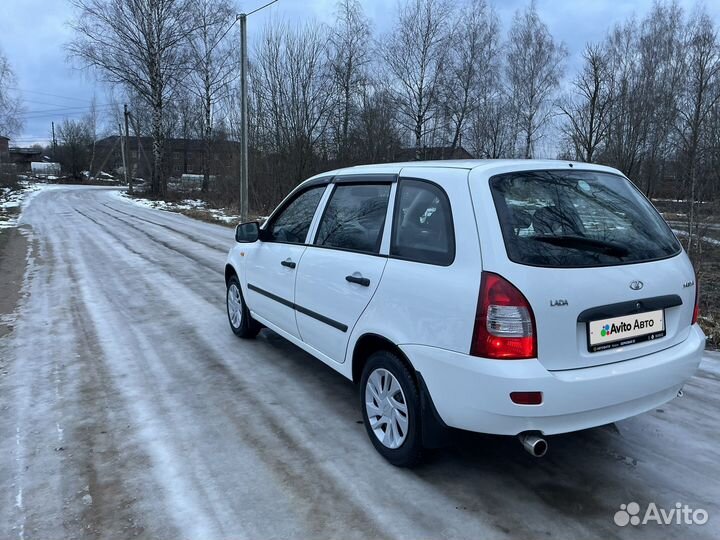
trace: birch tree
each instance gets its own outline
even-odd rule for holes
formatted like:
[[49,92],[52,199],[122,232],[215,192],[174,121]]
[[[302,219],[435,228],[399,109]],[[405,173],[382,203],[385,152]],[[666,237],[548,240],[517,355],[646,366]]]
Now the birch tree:
[[352,120],[357,116],[357,106],[367,75],[366,71],[370,58],[370,26],[358,0],[340,0],[337,5],[336,22],[330,34],[330,60],[332,68],[333,83],[337,91],[337,115],[336,140],[338,161],[345,163],[348,159],[350,151],[349,135]]
[[236,78],[239,72],[239,65],[232,46],[228,38],[228,31],[235,18],[233,7],[228,0],[189,0],[190,24],[196,28],[188,28],[189,57],[191,70],[188,85],[192,93],[198,98],[202,112],[200,116],[200,136],[203,142],[202,174],[203,172],[202,191],[207,193],[209,185],[213,120],[213,110],[218,102],[229,92],[231,81]]
[[515,119],[520,138],[520,153],[525,159],[534,157],[535,147],[540,138],[553,113],[553,99],[563,73],[563,63],[568,54],[564,45],[555,41],[544,22],[540,19],[534,0],[525,10],[516,12],[508,37],[508,50],[506,71]]
[[88,162],[88,175],[93,178],[94,172],[96,152],[98,118],[97,103],[95,95],[93,95],[91,102],[89,111],[86,117],[85,122],[90,140],[90,156]]
[[426,135],[429,122],[435,117],[440,96],[444,65],[447,59],[451,43],[450,25],[452,18],[452,4],[445,0],[411,0],[406,4],[401,6],[398,20],[383,49],[383,57],[395,84],[395,97],[402,124],[413,132],[414,138],[416,160],[421,158],[423,137]]
[[184,48],[188,31],[192,30],[185,22],[188,16],[187,0],[72,0],[79,14],[71,25],[76,35],[67,47],[70,55],[79,59],[85,66],[96,69],[101,78],[108,82],[122,85],[131,89],[149,105],[152,113],[151,130],[153,141],[153,160],[151,190],[152,195],[165,195],[167,180],[162,170],[164,147],[164,123],[166,102],[171,96],[178,82],[187,72],[188,64]]
[[469,117],[480,107],[487,103],[497,87],[499,66],[499,21],[493,9],[483,0],[473,0],[459,11],[454,30],[451,34],[451,40],[447,63],[448,67],[443,86],[443,104],[450,122],[450,146],[452,151],[459,145]]

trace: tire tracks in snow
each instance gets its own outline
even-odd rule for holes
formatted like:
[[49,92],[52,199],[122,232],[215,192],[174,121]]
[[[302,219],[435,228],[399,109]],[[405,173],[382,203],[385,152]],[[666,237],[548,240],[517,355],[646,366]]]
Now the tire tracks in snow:
[[228,251],[230,246],[220,246],[208,243],[189,233],[174,228],[139,216],[139,215],[126,212],[115,207],[107,203],[103,203],[102,206],[119,213],[150,224],[166,229],[184,237],[194,243],[200,244],[211,249],[225,253]]
[[[332,514],[339,512],[349,513],[353,522],[369,524],[373,521],[366,509],[354,506],[354,502],[331,487],[339,484],[338,479],[329,477],[321,465],[311,471],[298,472],[292,464],[303,463],[303,470],[318,460],[318,456],[307,449],[304,441],[289,432],[288,426],[293,424],[278,418],[278,411],[268,406],[265,399],[248,390],[254,387],[252,379],[239,378],[237,373],[230,370],[223,359],[193,327],[192,322],[186,320],[183,330],[184,357],[202,359],[203,376],[212,380],[203,382],[213,388],[223,388],[221,396],[239,392],[245,408],[249,406],[255,419],[248,424],[247,414],[220,402],[217,408],[232,422],[245,445],[253,449],[253,457],[261,460],[269,472],[277,477],[277,481],[289,491],[286,495],[294,501],[291,507],[308,507],[305,513],[308,528],[317,527],[316,533],[327,536],[330,531],[323,531],[323,524],[333,523]],[[184,362],[181,366],[176,356],[170,365],[165,365],[172,354],[169,349],[166,354],[153,355],[160,361],[152,364],[145,362],[145,372],[154,374],[158,380],[166,380],[171,372],[176,384],[184,388],[191,388],[197,383],[198,366]],[[134,283],[136,296],[153,305],[165,305],[178,299],[175,294],[167,295],[168,286],[162,283],[163,279],[156,276],[153,280]],[[114,305],[114,310],[128,318],[132,311],[125,300],[106,295],[106,299]],[[90,235],[82,244],[85,249],[91,249],[97,259],[97,239]],[[206,398],[185,396],[200,409]],[[127,275],[133,271],[127,267],[104,280],[115,280],[115,275]],[[165,406],[159,403],[160,407],[167,411],[176,409],[179,405]],[[107,259],[123,261],[123,257],[112,254]],[[383,529],[377,525],[374,532],[380,536]],[[316,481],[308,483],[306,474],[310,474]],[[341,530],[333,529],[331,536],[341,534]],[[219,514],[226,515],[228,510],[219,510]],[[159,335],[149,339],[155,343]],[[215,309],[222,312],[216,304]]]

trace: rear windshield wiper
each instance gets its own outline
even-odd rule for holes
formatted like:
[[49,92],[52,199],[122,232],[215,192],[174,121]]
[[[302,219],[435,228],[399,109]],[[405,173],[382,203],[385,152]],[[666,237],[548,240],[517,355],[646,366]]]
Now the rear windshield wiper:
[[628,249],[620,245],[610,242],[581,236],[571,235],[540,235],[531,237],[537,241],[546,243],[562,247],[596,252],[620,258],[627,256],[630,253]]

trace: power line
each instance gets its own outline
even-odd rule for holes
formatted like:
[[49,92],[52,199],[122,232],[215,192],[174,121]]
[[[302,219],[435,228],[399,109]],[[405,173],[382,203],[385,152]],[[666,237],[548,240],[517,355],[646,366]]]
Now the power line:
[[[94,108],[80,107],[64,107],[64,108],[36,110],[27,111],[19,114],[18,116],[23,116],[40,114],[51,113],[76,112],[91,112]],[[114,107],[114,105],[107,105],[105,106],[95,107],[95,110],[100,111],[110,109]]]
[[25,93],[35,94],[63,99],[82,102],[89,103],[93,100],[82,99],[75,97],[65,96],[57,94],[42,92],[31,90],[23,89],[19,87],[13,87],[11,86],[7,88],[19,91]]
[[279,0],[272,0],[264,5],[246,14],[248,16],[265,8],[277,2]]
[[[80,107],[90,108],[93,106],[91,105],[76,106],[64,103],[55,103],[44,101],[40,101],[22,98],[18,101],[25,103],[29,103],[43,105],[53,106],[57,107],[61,107],[82,108]],[[99,103],[94,106],[99,107],[108,105],[112,105],[108,103]]]

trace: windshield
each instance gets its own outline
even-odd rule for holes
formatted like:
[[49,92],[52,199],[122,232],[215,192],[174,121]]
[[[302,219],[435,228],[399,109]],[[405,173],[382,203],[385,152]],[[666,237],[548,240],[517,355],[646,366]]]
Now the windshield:
[[670,257],[680,252],[679,242],[662,218],[652,206],[626,178],[609,173],[582,171],[528,171],[498,175],[489,180],[508,256],[512,261],[529,265],[549,267],[580,267],[613,265],[643,262]]

